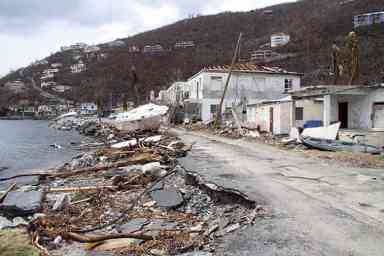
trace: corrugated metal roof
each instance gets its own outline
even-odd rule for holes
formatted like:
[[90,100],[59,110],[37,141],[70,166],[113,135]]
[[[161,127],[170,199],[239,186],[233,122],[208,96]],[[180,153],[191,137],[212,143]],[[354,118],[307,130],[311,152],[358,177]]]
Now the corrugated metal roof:
[[[233,69],[234,72],[245,72],[256,73],[260,73],[285,74],[294,74],[299,75],[299,73],[292,72],[288,72],[288,71],[278,67],[269,67],[248,63],[242,64],[244,63],[239,63],[235,65]],[[221,66],[212,66],[204,68],[203,71],[210,72],[229,72],[230,68],[230,65],[225,65]]]

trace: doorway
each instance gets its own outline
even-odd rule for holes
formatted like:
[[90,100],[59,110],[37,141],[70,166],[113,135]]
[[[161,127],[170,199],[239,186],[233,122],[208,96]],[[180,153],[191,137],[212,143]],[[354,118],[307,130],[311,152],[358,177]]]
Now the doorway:
[[274,121],[273,123],[274,117],[274,109],[272,106],[270,109],[270,132],[273,133],[274,129]]
[[384,103],[374,103],[373,108],[373,128],[384,128]]
[[349,106],[348,102],[341,102],[338,104],[339,114],[339,120],[341,123],[341,124],[340,128],[345,129],[349,128],[348,127],[348,112]]

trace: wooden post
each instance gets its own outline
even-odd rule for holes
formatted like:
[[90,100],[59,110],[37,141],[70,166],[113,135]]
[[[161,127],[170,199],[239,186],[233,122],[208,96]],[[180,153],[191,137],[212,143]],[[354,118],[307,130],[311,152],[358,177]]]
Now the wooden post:
[[236,47],[235,51],[230,68],[229,72],[224,89],[223,94],[221,98],[219,106],[218,111],[215,122],[215,126],[217,126],[221,123],[222,119],[222,109],[225,96],[230,80],[232,74],[233,68],[236,62],[237,57],[240,46],[241,39],[242,37],[242,33],[240,33]]

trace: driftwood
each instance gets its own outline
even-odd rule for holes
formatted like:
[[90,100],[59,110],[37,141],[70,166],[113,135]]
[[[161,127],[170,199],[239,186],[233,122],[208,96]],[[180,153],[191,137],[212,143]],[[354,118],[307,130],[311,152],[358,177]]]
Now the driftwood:
[[58,188],[52,188],[48,189],[47,193],[52,193],[69,192],[75,192],[90,191],[108,189],[115,190],[119,188],[116,186],[92,186],[90,187],[76,187]]
[[5,181],[14,179],[22,177],[28,177],[35,176],[55,178],[65,178],[82,174],[95,172],[102,171],[114,168],[124,167],[129,165],[140,164],[144,164],[149,162],[158,161],[160,160],[159,157],[147,152],[143,152],[133,156],[128,160],[119,161],[112,164],[95,166],[96,167],[85,168],[77,170],[71,172],[57,173],[39,173],[25,174],[17,175],[5,178],[1,178],[0,181]]
[[18,184],[14,183],[0,196],[0,203],[2,203],[5,198],[8,194],[8,193]]
[[144,240],[153,240],[153,237],[151,236],[140,234],[125,233],[119,234],[98,235],[89,235],[87,236],[75,233],[69,232],[67,233],[62,234],[62,237],[66,239],[66,240],[70,240],[82,243],[91,243],[102,242],[102,241],[114,239],[129,238]]

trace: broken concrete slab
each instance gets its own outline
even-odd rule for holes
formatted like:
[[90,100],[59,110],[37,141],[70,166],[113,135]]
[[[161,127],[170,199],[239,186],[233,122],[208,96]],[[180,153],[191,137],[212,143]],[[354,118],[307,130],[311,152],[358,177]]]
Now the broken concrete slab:
[[123,233],[131,233],[142,229],[143,226],[149,223],[149,220],[144,218],[137,218],[131,220],[127,223],[117,228],[118,232]]
[[152,199],[155,200],[158,206],[168,208],[175,208],[179,206],[184,203],[184,200],[181,194],[181,193],[174,189],[168,189],[164,190],[155,190],[150,193]]
[[8,194],[4,200],[0,205],[0,212],[4,214],[5,216],[14,217],[31,215],[39,211],[42,207],[42,203],[43,193],[39,191],[20,192],[16,191],[8,193]]
[[28,225],[28,222],[26,221],[21,217],[17,217],[12,220],[15,227],[19,225]]

